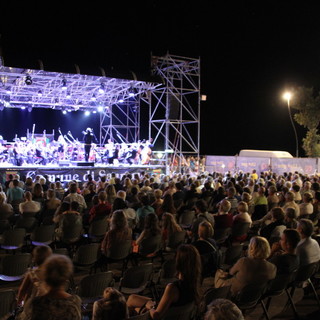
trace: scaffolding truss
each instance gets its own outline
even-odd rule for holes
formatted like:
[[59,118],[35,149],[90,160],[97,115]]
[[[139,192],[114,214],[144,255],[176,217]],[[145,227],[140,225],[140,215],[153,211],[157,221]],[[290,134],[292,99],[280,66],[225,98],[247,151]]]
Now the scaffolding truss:
[[120,142],[131,143],[139,140],[140,124],[140,105],[141,97],[149,94],[147,93],[154,90],[162,84],[155,82],[140,81],[135,79],[121,79],[112,77],[91,75],[59,73],[40,70],[15,68],[2,65],[0,59],[0,110],[7,108],[22,108],[31,111],[38,108],[49,108],[58,110],[73,111],[81,111],[100,112],[100,145],[105,144],[108,139],[112,139],[116,142]]
[[150,104],[149,121],[149,136],[154,138],[154,145],[161,150],[165,149],[165,155],[167,167],[167,173],[172,172],[182,172],[185,165],[187,156],[193,156],[199,159],[200,139],[200,59],[194,59],[167,54],[163,57],[152,56],[152,66],[154,74],[161,77],[164,81],[164,86],[156,88],[152,92],[152,98],[153,102]]

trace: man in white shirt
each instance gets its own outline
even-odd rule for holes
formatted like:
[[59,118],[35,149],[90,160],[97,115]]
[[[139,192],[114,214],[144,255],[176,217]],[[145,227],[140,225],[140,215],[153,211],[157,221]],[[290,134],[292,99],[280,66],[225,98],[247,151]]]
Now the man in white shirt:
[[298,223],[297,229],[300,234],[301,238],[300,242],[298,243],[297,250],[297,254],[300,260],[300,266],[303,266],[320,261],[320,249],[319,245],[317,241],[311,238],[314,231],[312,221],[308,219],[300,219]]
[[25,213],[36,213],[40,211],[41,207],[39,202],[35,201],[32,200],[32,196],[31,192],[27,191],[26,191],[24,195],[25,201],[19,204],[19,211],[22,215]]
[[80,205],[80,210],[82,213],[82,210],[87,208],[87,205],[84,198],[81,194],[77,193],[77,184],[75,183],[71,183],[69,189],[69,193],[64,199],[64,201],[69,202],[71,205],[71,202],[75,201],[76,202]]

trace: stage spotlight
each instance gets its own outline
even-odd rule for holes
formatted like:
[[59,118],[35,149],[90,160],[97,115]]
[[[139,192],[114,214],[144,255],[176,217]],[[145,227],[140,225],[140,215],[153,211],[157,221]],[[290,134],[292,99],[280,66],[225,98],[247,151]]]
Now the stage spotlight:
[[98,112],[102,112],[103,111],[103,107],[100,106],[97,108]]
[[96,96],[94,94],[91,98],[91,101],[96,101]]
[[31,76],[27,75],[29,76],[26,76],[25,83],[27,85],[31,85],[33,82]]
[[65,110],[62,111],[63,114],[67,114],[67,111]]
[[42,95],[43,95],[41,90],[39,90],[38,93],[38,97],[42,97]]
[[31,112],[32,110],[32,106],[28,106],[27,110],[29,111],[27,112]]
[[6,94],[11,94],[11,89],[12,88],[8,87],[6,89]]
[[105,87],[103,83],[102,82],[99,89],[99,93],[102,94],[105,92]]
[[90,111],[85,111],[84,115],[87,116],[91,115],[90,114]]
[[23,110],[27,107],[23,106],[22,105],[21,110]]

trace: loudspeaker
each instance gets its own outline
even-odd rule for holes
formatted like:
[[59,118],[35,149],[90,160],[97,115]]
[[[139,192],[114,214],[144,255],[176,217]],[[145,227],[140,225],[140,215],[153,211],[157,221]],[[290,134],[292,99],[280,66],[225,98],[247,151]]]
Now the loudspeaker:
[[69,166],[70,165],[70,161],[68,160],[59,160],[59,167]]
[[94,162],[78,161],[72,161],[72,164],[76,166],[94,166]]
[[169,96],[168,107],[168,119],[170,120],[174,120],[179,119],[180,101],[178,100],[180,100],[178,95],[171,95]]

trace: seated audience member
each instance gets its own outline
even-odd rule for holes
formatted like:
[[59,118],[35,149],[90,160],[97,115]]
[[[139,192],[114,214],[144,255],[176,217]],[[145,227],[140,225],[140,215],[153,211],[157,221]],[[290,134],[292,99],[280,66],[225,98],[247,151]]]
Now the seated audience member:
[[94,302],[93,307],[93,311],[92,320],[123,320],[128,319],[129,313],[125,298],[121,292],[111,287],[109,287],[104,290],[103,294],[103,298]]
[[1,193],[0,196],[0,220],[6,220],[13,216],[13,209],[12,205],[5,202],[5,198]]
[[296,229],[298,223],[296,217],[295,209],[291,207],[288,207],[285,211],[285,217],[284,221],[287,228],[292,229]]
[[157,208],[156,214],[158,215],[159,219],[160,221],[162,216],[162,215],[167,212],[173,214],[171,215],[175,215],[176,213],[176,211],[171,193],[168,193],[163,196],[163,201],[161,205]]
[[128,205],[126,201],[121,198],[117,197],[114,201],[112,208],[112,211],[122,210],[128,222],[129,227],[132,229],[135,227],[137,219],[136,212],[133,208],[128,207]]
[[270,241],[272,237],[275,238],[279,237],[278,238],[280,239],[282,231],[286,228],[284,218],[285,218],[285,214],[282,208],[278,207],[274,207],[271,211],[271,223],[261,228],[260,232],[260,236],[264,237],[268,240]]
[[272,185],[268,188],[268,194],[267,198],[268,204],[268,208],[270,211],[273,207],[277,207],[279,203],[279,198],[277,194],[277,190],[276,186]]
[[20,203],[19,206],[19,211],[22,215],[25,213],[37,213],[40,211],[41,207],[40,203],[32,200],[32,196],[31,192],[27,191],[26,191],[24,195],[25,201]]
[[23,189],[19,187],[19,181],[15,179],[13,181],[13,187],[8,189],[7,190],[7,203],[13,204],[18,203],[23,201],[24,191]]
[[128,223],[126,218],[122,210],[118,210],[112,213],[110,224],[110,228],[107,232],[101,244],[101,250],[104,256],[108,258],[110,248],[114,248],[120,243],[122,243],[132,239],[132,230],[128,227]]
[[299,219],[297,229],[300,234],[301,239],[297,247],[297,254],[300,260],[300,266],[303,266],[320,261],[320,250],[318,242],[312,238],[314,230],[313,224],[311,220],[307,219]]
[[54,320],[81,320],[81,300],[79,296],[70,294],[66,292],[66,285],[73,274],[73,264],[68,256],[54,254],[46,259],[42,267],[42,278],[48,291],[43,295],[34,298],[30,304],[30,309],[28,313],[33,320],[43,319]]
[[163,197],[163,193],[161,189],[158,189],[154,190],[154,195],[155,199],[153,203],[151,205],[154,209],[156,213],[162,204],[163,202],[162,195]]
[[260,285],[264,284],[268,281],[274,279],[276,275],[276,266],[266,260],[270,255],[271,250],[268,242],[264,237],[256,236],[249,240],[248,256],[240,258],[231,268],[229,272],[225,272],[220,269],[218,269],[215,275],[215,288],[231,285],[230,289],[232,296],[236,295],[246,286],[250,284],[255,284]]
[[213,276],[217,270],[220,266],[221,260],[221,253],[219,248],[213,238],[214,231],[211,224],[207,221],[202,221],[199,226],[198,233],[198,240],[192,243],[196,248],[199,252],[201,258],[202,272],[202,277]]
[[291,190],[289,191],[292,191],[294,195],[294,201],[298,204],[300,204],[302,200],[302,195],[301,197],[300,189],[301,189],[299,185],[295,184],[293,184]]
[[80,215],[79,208],[79,203],[75,201],[74,201],[69,204],[69,209],[61,214],[55,217],[54,220],[55,223],[58,223],[58,228],[56,231],[57,238],[59,238],[65,234],[63,233],[68,231],[70,227],[72,227],[76,225],[82,226],[82,216]]
[[89,223],[97,219],[100,219],[109,216],[111,212],[111,205],[107,200],[107,196],[105,191],[100,191],[98,194],[98,204],[93,206],[90,210],[89,213],[90,217],[89,218]]
[[300,236],[297,230],[293,229],[284,230],[280,241],[273,243],[271,250],[271,255],[268,261],[274,264],[277,268],[277,275],[282,274],[291,274],[298,269],[299,265],[299,258],[297,255],[297,246],[300,240]]
[[285,194],[285,202],[283,206],[282,207],[285,212],[286,208],[290,207],[294,208],[296,213],[296,217],[299,217],[300,213],[300,208],[298,204],[294,201],[294,196],[293,192],[289,191]]
[[233,214],[230,213],[231,207],[231,203],[227,200],[225,199],[220,202],[220,204],[219,209],[217,213],[213,215],[214,219],[214,228],[215,230],[219,229],[223,229],[227,228],[232,227],[233,221]]
[[20,286],[18,291],[17,300],[18,305],[22,304],[26,305],[27,302],[31,300],[36,296],[42,295],[46,293],[46,289],[41,280],[41,276],[42,268],[43,264],[48,257],[52,254],[52,249],[48,246],[38,246],[33,249],[32,254],[32,259],[35,266],[28,271],[25,275],[23,281]]
[[207,312],[206,312],[204,320],[244,320],[244,317],[241,310],[238,308],[236,304],[231,301],[227,299],[223,299],[219,298],[220,299],[215,299],[208,305]]
[[145,307],[150,310],[150,315],[152,319],[162,319],[164,315],[170,307],[174,307],[183,306],[193,302],[198,306],[200,302],[200,292],[201,270],[201,263],[200,256],[196,248],[189,244],[183,244],[178,247],[176,257],[176,262],[177,280],[167,285],[158,305],[155,308],[155,303],[149,298],[137,295],[130,295],[127,301],[127,304],[130,310],[137,308]]
[[240,201],[237,207],[237,215],[236,213],[233,217],[233,223],[239,222],[250,223],[250,225],[252,224],[252,220],[251,217],[248,212],[248,205],[246,202],[242,201]]
[[148,239],[161,235],[161,229],[160,227],[158,218],[156,214],[154,213],[149,213],[146,217],[144,221],[144,227],[141,233],[136,241],[136,244],[139,245],[141,244],[142,240]]
[[236,196],[236,188],[234,187],[229,187],[227,190],[227,195],[225,199],[230,202],[231,207],[229,211],[231,213],[233,213],[236,209],[238,204],[238,200]]
[[150,202],[150,198],[148,195],[144,194],[141,198],[142,207],[138,208],[136,211],[138,222],[138,229],[141,230],[143,229],[144,220],[148,214],[153,213],[155,213],[155,211],[153,207],[151,207]]
[[69,193],[66,197],[65,195],[64,201],[71,203],[72,202],[77,202],[79,205],[79,209],[81,213],[82,211],[82,210],[87,208],[87,205],[84,198],[81,194],[78,193],[78,187],[76,183],[71,183],[69,189]]
[[189,236],[190,236],[192,240],[190,241],[195,242],[198,238],[198,232],[199,224],[203,221],[208,221],[212,226],[214,229],[215,222],[212,214],[207,211],[208,207],[207,208],[207,203],[202,199],[200,199],[195,202],[195,207],[194,205],[195,211],[195,215],[196,213],[193,223],[192,221],[191,231],[189,232]]
[[162,224],[161,228],[162,238],[162,246],[164,249],[166,248],[168,243],[169,237],[177,232],[181,232],[182,230],[181,226],[178,224],[174,216],[170,213],[164,213],[162,217]]
[[309,192],[305,192],[302,197],[302,201],[299,205],[300,211],[300,218],[306,218],[308,219],[312,216],[314,208],[313,203],[313,197],[311,193]]
[[320,192],[315,192],[314,196],[313,207],[313,212],[310,218],[313,222],[317,222],[319,220],[320,216]]

